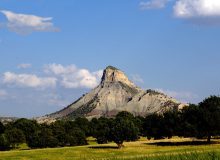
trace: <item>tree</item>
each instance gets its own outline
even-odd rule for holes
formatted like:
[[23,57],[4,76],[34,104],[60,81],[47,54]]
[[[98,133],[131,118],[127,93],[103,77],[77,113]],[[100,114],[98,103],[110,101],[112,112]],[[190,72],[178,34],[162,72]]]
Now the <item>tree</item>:
[[50,127],[46,125],[42,125],[40,130],[39,130],[31,135],[30,140],[28,142],[28,146],[32,148],[46,148],[48,147],[53,148],[58,146],[58,141],[54,136],[52,132],[52,129],[48,128]]
[[134,123],[136,127],[137,125],[139,132],[139,136],[144,136],[144,122],[145,118],[140,116],[136,116],[138,117],[134,117]]
[[0,151],[3,150],[7,150],[8,149],[10,145],[8,141],[6,136],[4,135],[6,134],[0,134]]
[[29,141],[31,135],[39,130],[39,126],[36,121],[30,120],[23,118],[21,119],[19,119],[12,124],[13,126],[14,127],[23,131],[24,134],[27,142]]
[[5,127],[0,121],[0,134],[4,133]]
[[67,120],[69,121],[64,121],[64,125],[63,123],[65,130],[66,134],[67,133],[73,129],[78,127],[78,125],[73,121],[71,121]]
[[67,135],[67,143],[71,146],[76,146],[87,145],[87,142],[86,137],[84,131],[83,131],[79,128],[75,128],[71,130]]
[[203,135],[201,136],[207,137],[207,142],[210,142],[212,136],[215,136],[220,134],[220,97],[214,96],[210,96],[210,97],[205,99],[203,102],[199,103],[199,108],[201,117],[200,118],[200,122],[198,126],[198,131]]
[[25,142],[25,136],[22,131],[22,130],[15,128],[11,129],[5,131],[5,135],[8,141],[8,142],[12,148],[15,148],[20,144]]
[[85,135],[87,136],[91,136],[90,131],[90,124],[88,120],[89,119],[87,119],[83,117],[80,117],[76,118],[74,122],[77,126],[79,128],[83,131],[84,131]]
[[180,123],[176,126],[179,127],[178,132],[177,130],[177,134],[178,136],[189,137],[195,137],[200,138],[198,130],[199,127],[198,124],[201,123],[202,114],[201,116],[200,113],[199,106],[194,104],[189,104],[189,106],[184,108],[180,113],[180,120],[176,123]]
[[90,130],[91,136],[95,137],[96,130],[98,122],[98,119],[97,118],[93,118],[90,122]]
[[163,116],[162,121],[162,125],[160,130],[161,130],[164,137],[171,138],[177,134],[179,126],[179,116],[177,111],[168,111],[164,113]]
[[65,146],[67,142],[67,133],[69,133],[65,131],[65,121],[59,121],[61,120],[57,121],[50,125],[51,128],[54,136],[59,142],[59,146]]
[[163,116],[155,113],[155,114],[150,115],[146,117],[143,125],[144,131],[144,135],[147,136],[148,139],[151,139],[153,137],[155,139],[162,139],[164,137],[163,128]]
[[119,149],[123,147],[123,142],[126,141],[135,141],[139,138],[138,135],[139,132],[138,127],[136,127],[132,119],[133,114],[131,117],[130,113],[122,112],[123,113],[119,113],[110,125],[110,130],[109,141],[111,141],[115,142],[118,146]]
[[102,117],[100,118],[97,120],[98,119],[93,119],[91,123],[93,127],[93,131],[92,134],[94,138],[96,138],[98,144],[104,144],[108,143],[109,135],[110,131],[109,122],[112,120]]
[[135,118],[132,113],[125,111],[121,111],[123,112],[119,112],[116,116],[116,119],[127,119],[133,121],[134,121],[134,117]]

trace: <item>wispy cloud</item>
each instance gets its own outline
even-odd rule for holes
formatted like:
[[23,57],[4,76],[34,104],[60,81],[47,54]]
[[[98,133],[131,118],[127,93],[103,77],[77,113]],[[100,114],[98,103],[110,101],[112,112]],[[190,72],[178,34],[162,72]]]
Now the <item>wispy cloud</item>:
[[133,81],[137,83],[142,83],[143,85],[144,81],[141,77],[141,76],[137,74],[132,74],[134,75],[131,75],[132,82]]
[[53,77],[38,77],[37,75],[31,74],[18,74],[10,72],[5,72],[3,76],[3,83],[5,84],[18,86],[23,87],[40,88],[56,87],[57,79]]
[[199,96],[196,94],[189,91],[176,91],[161,89],[156,89],[157,91],[167,94],[167,95],[176,99],[184,103],[193,103]]
[[144,2],[145,1],[140,2],[140,4],[139,5],[142,10],[155,9],[160,9],[165,7],[166,5],[170,0],[151,0]]
[[29,34],[36,31],[39,32],[55,32],[60,30],[53,25],[52,21],[53,17],[42,17],[34,15],[26,14],[15,13],[11,11],[3,10],[0,11],[3,15],[4,14],[8,21],[6,25],[7,28],[11,31],[15,32],[19,34]]
[[33,66],[29,63],[24,63],[20,64],[16,67],[19,69],[24,69],[31,68]]

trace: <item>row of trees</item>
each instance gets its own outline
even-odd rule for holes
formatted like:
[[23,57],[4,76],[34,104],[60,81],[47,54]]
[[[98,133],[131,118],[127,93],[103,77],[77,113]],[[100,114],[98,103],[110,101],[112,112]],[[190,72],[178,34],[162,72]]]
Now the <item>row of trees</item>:
[[44,148],[49,147],[54,148],[52,147],[74,146],[85,145],[87,144],[85,132],[83,127],[79,127],[77,123],[72,121],[58,121],[50,125],[44,124],[39,124],[35,121],[26,119],[20,119],[12,123],[10,123],[6,125],[5,126],[0,123],[0,150],[4,150],[12,148],[16,148],[19,144],[23,143],[27,143],[27,145],[31,148]]
[[115,120],[103,118],[98,119],[94,119],[90,122],[94,128],[93,137],[95,137],[98,143],[106,143],[110,141],[113,141],[120,145],[121,144],[114,139],[119,137],[127,141],[132,141],[136,139],[141,136],[147,137],[149,139],[153,138],[156,139],[172,138],[173,136],[186,137],[194,137],[200,139],[205,139],[206,137],[208,143],[210,143],[212,137],[216,136],[220,136],[220,97],[216,96],[212,96],[197,105],[192,104],[179,111],[168,111],[163,114],[152,114],[145,117],[135,117],[131,114],[126,112],[122,112],[117,115]]
[[143,117],[134,117],[131,113],[125,112],[120,112],[114,119],[110,117],[110,119],[102,117],[98,119],[95,118],[89,121],[85,118],[78,118],[74,121],[62,120],[64,121],[57,121],[49,125],[45,124],[39,124],[35,121],[24,119],[20,119],[12,123],[6,125],[0,124],[0,150],[11,148],[9,147],[15,148],[21,143],[26,142],[30,148],[60,147],[67,146],[71,146],[86,145],[87,143],[86,138],[92,136],[96,139],[99,144],[102,144],[110,142],[115,142],[120,149],[125,141],[134,141],[138,140],[140,136],[157,139],[170,138],[173,136],[187,137],[206,138],[209,143],[212,136],[220,136],[220,97],[212,96],[197,105],[190,104],[189,106],[180,111],[169,111],[162,114],[154,114]]

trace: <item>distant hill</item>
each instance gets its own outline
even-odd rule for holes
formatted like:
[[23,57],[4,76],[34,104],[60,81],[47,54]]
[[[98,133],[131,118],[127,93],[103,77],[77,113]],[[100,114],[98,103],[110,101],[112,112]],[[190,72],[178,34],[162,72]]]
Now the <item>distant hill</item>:
[[143,116],[154,113],[162,113],[168,110],[176,110],[183,107],[185,105],[172,98],[164,94],[150,89],[148,90],[143,90],[135,85],[133,82],[131,82],[123,72],[115,67],[109,66],[104,71],[100,84],[90,92],[84,95],[74,102],[65,108],[57,112],[41,117],[37,119],[39,123],[46,122],[51,122],[60,119],[67,118],[74,119],[78,117],[85,117],[89,119],[96,118],[103,116],[107,117],[111,117],[115,116],[118,112],[123,111],[127,111],[132,113],[137,116],[138,115]]
[[16,121],[16,120],[20,118],[14,117],[0,117],[0,122],[3,122],[1,123],[6,124],[10,122]]

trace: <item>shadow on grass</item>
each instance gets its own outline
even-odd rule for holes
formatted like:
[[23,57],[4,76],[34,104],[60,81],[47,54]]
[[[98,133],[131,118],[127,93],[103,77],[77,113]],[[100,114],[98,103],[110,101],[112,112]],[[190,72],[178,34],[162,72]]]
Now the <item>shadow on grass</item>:
[[208,145],[215,144],[219,144],[219,142],[215,142],[215,141],[209,143],[205,141],[187,141],[185,142],[161,142],[149,143],[145,143],[146,145],[150,145],[165,146],[185,146],[200,145]]
[[93,146],[88,148],[95,149],[118,149],[118,147],[116,146]]

